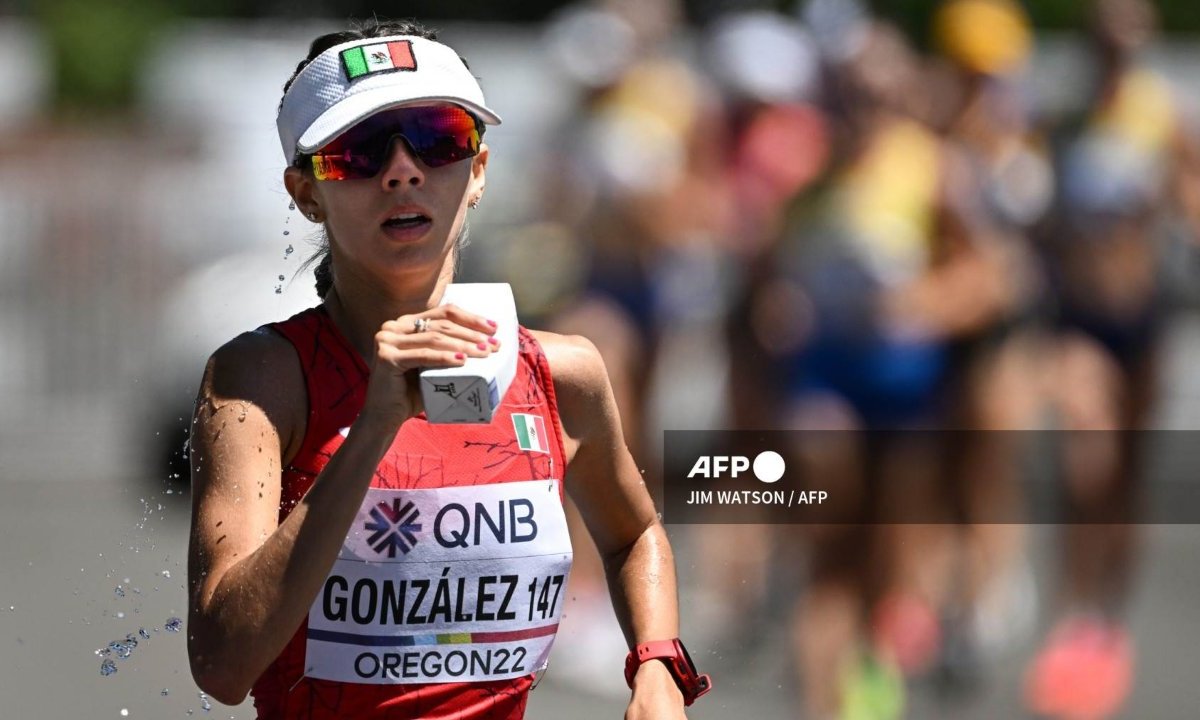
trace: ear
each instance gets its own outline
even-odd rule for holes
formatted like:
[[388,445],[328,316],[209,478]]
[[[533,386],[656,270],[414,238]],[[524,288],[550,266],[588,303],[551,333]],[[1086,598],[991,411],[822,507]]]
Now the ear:
[[486,168],[489,157],[489,150],[487,144],[481,144],[478,154],[472,159],[471,172],[471,176],[469,182],[467,196],[470,199],[478,199],[482,196],[485,186]]
[[284,181],[285,187],[296,206],[306,218],[312,220],[314,216],[319,220],[322,215],[316,192],[316,180],[312,175],[294,167],[287,167],[284,173]]

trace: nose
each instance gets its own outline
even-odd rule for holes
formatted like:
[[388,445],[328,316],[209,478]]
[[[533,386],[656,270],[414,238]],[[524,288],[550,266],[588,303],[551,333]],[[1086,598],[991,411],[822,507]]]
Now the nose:
[[385,189],[390,190],[404,185],[417,186],[423,185],[425,168],[416,156],[408,142],[402,135],[397,135],[392,138],[387,151],[387,160],[381,174],[382,182]]

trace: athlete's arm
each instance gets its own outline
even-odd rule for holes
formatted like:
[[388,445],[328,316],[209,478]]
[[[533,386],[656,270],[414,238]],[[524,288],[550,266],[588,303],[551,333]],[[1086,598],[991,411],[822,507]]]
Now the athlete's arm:
[[[551,368],[569,464],[565,485],[575,501],[603,559],[616,614],[630,647],[642,642],[674,638],[679,635],[675,569],[670,545],[639,471],[626,446],[617,407],[603,362],[595,346],[585,339],[538,332],[537,337],[547,355]],[[683,718],[683,698],[663,663],[653,662],[641,665],[635,678],[634,693],[626,718],[650,719]]]
[[191,438],[193,505],[189,566],[189,655],[196,684],[221,702],[238,704],[295,633],[335,561],[377,467],[402,423],[420,411],[419,394],[408,372],[417,367],[460,365],[466,355],[486,355],[473,344],[486,337],[487,322],[448,305],[423,313],[439,329],[410,334],[411,317],[386,323],[376,337],[365,404],[344,442],[284,522],[278,523],[281,466],[297,452],[305,430],[307,399],[299,358],[288,341],[268,331],[244,334],[216,352],[209,361],[197,401]]
[[920,276],[885,294],[883,311],[886,322],[920,330],[933,339],[955,337],[976,331],[1010,310],[1017,299],[1014,293],[1022,271],[1021,239],[1001,234],[976,208],[973,197],[979,190],[970,165],[960,152],[942,148],[939,191],[934,218],[934,245],[931,265]]
[[281,526],[278,522],[281,460],[294,454],[305,429],[306,395],[298,358],[289,343],[279,336],[266,332],[243,335],[217,351],[208,363],[196,407],[191,438],[193,508],[189,562],[190,596],[188,634],[192,673],[199,687],[227,705],[241,702],[258,676],[281,651],[301,622],[335,558],[378,463],[395,433],[370,422],[356,423],[346,441],[309,492]]
[[1200,140],[1194,131],[1195,127],[1187,123],[1181,118],[1176,124],[1176,132],[1172,140],[1171,149],[1172,164],[1170,182],[1172,196],[1193,243],[1200,243]]

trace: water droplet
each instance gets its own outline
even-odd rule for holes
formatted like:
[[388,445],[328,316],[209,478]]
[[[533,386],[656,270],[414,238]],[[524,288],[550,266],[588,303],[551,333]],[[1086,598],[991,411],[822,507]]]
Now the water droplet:
[[118,619],[122,619],[126,616],[124,612],[118,612],[117,611],[116,616]]
[[286,279],[284,275],[283,276],[282,274],[278,276],[278,280],[282,282],[283,281]]
[[294,248],[290,243],[287,248],[285,250],[285,257],[290,255],[294,252]]
[[120,710],[120,714],[122,717],[126,717],[130,714],[129,713],[128,709],[122,709]]
[[106,659],[102,662],[100,671],[102,676],[106,677],[117,672],[117,668],[114,662],[110,659]]
[[288,230],[284,230],[282,234],[285,236],[286,236],[290,235],[290,231]]
[[125,593],[122,587],[118,586],[114,590],[117,597],[125,597]]
[[296,208],[296,207],[294,200],[289,202],[288,210],[293,210],[293,212]]
[[170,617],[164,625],[164,629],[170,632],[175,633],[180,631],[182,627],[182,620],[177,617]]
[[211,711],[211,705],[207,699],[201,701],[201,707],[206,713]]
[[125,645],[131,648],[136,648],[138,645],[138,639],[133,633],[129,633],[125,638]]
[[144,639],[150,639],[150,635],[148,631],[146,631],[144,627],[138,629],[138,634]]
[[[9,610],[11,611],[15,611],[15,606],[11,605],[10,604]],[[81,573],[83,571],[82,567],[81,569]]]
[[274,287],[275,294],[282,294],[283,289],[281,284]]
[[160,692],[161,697],[162,696],[168,696],[169,694],[169,689],[167,688],[163,688]]
[[161,576],[165,578],[170,579],[171,575],[169,570],[164,570],[161,572]]

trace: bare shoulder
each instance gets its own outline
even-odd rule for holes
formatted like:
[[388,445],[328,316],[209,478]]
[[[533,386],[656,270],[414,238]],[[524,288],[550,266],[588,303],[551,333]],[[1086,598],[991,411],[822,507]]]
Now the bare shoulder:
[[604,363],[596,346],[585,337],[578,335],[566,335],[545,331],[530,331],[538,341],[546,355],[556,386],[574,392],[602,392],[608,387],[608,378]]
[[[198,410],[209,404],[210,411],[234,403],[241,403],[244,408],[255,407],[265,414],[278,433],[284,456],[289,459],[302,439],[307,412],[307,397],[303,373],[298,355],[290,342],[272,330],[262,328],[238,335],[215,351],[207,363],[198,398]],[[204,417],[205,413],[200,412],[197,417]]]
[[547,356],[553,380],[564,431],[569,438],[579,440],[596,433],[620,433],[619,419],[606,368],[599,351],[591,341],[582,336],[561,334],[543,331],[531,331]]

